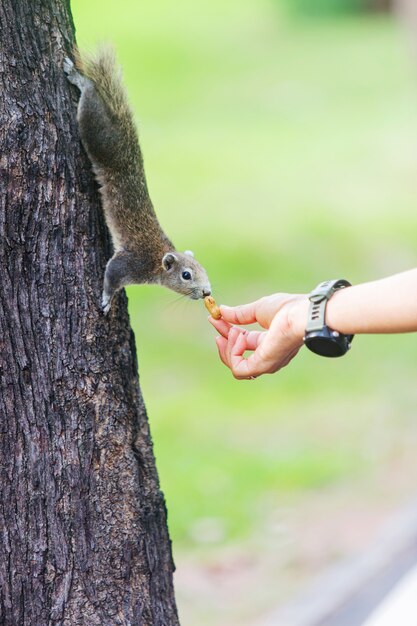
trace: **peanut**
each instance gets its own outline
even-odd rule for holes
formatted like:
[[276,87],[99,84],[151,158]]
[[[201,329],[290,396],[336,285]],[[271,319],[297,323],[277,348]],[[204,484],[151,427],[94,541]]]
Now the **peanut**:
[[210,314],[214,319],[219,320],[221,317],[221,312],[213,297],[209,296],[208,296],[204,298],[204,302],[206,307]]

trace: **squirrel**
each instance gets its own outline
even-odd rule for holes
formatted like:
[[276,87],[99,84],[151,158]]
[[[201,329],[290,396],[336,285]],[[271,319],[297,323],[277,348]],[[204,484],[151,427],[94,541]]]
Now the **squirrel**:
[[110,48],[104,48],[94,57],[81,59],[78,49],[74,51],[75,63],[67,57],[64,62],[64,70],[69,81],[82,92],[78,104],[77,119],[82,143],[91,161],[96,178],[99,184],[105,218],[113,241],[114,254],[107,264],[105,272],[102,299],[102,308],[105,314],[109,312],[114,294],[128,284],[159,284],[194,299],[205,298],[211,294],[211,286],[205,270],[193,257],[192,251],[178,252],[160,226],[149,195],[144,171],[142,154],[133,117],[121,79],[121,73],[116,66],[114,53]]

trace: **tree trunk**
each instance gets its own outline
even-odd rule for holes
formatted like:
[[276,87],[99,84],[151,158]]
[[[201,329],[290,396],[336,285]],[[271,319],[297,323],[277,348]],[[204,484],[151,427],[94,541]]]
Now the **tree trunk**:
[[62,69],[63,57],[70,55],[75,37],[68,0],[0,0],[0,482],[0,623],[4,626],[83,625],[90,626],[141,625],[173,626],[178,624],[172,581],[173,566],[163,496],[160,492],[145,409],[138,384],[134,338],[129,325],[125,295],[118,295],[108,318],[99,311],[104,268],[111,250],[90,165],[79,143],[76,122],[76,90],[66,80]]

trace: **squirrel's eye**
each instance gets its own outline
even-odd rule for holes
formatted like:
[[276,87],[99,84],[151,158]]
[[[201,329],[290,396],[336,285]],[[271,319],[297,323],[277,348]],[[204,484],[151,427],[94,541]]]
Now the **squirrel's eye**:
[[186,271],[182,272],[182,278],[185,280],[190,280],[191,278],[191,273],[189,271]]

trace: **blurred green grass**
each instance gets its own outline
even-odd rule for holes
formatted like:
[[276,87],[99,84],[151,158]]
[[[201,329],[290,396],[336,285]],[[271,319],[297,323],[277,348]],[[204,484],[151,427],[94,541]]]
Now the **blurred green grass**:
[[[230,304],[248,301],[275,291],[306,292],[323,279],[342,276],[358,283],[416,266],[417,83],[400,27],[387,17],[302,22],[288,21],[276,2],[253,0],[203,3],[141,0],[120,2],[72,0],[79,46],[92,49],[101,40],[114,42],[139,124],[149,187],[161,223],[179,249],[192,249],[208,270],[217,300]],[[416,337],[356,337],[352,351],[344,360],[328,362],[304,351],[283,373],[251,382],[235,382],[217,358],[211,329],[203,304],[177,299],[174,294],[152,287],[133,287],[128,290],[131,318],[138,346],[140,381],[150,418],[162,488],[167,498],[170,531],[175,543],[191,551],[205,540],[196,529],[201,520],[216,518],[220,531],[211,541],[220,544],[256,534],[277,503],[315,489],[346,482],[355,483],[415,443],[415,369]]]

